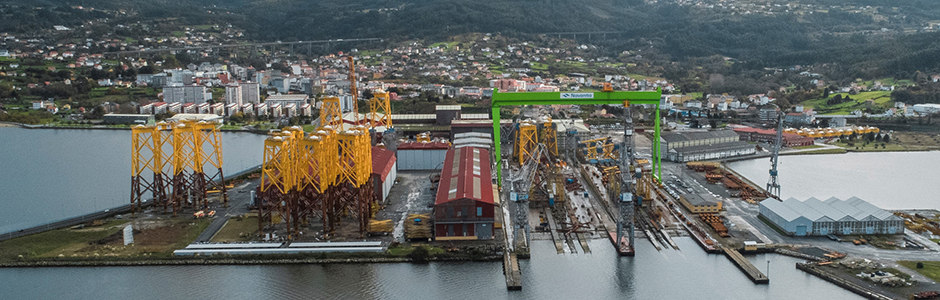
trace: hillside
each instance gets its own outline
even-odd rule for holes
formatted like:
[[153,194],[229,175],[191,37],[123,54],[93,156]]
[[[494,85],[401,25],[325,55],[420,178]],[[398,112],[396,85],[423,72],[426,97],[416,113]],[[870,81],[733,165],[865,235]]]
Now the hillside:
[[252,39],[264,41],[368,37],[380,37],[391,40],[424,39],[439,40],[470,32],[486,32],[522,36],[553,32],[598,31],[616,32],[601,40],[597,34],[589,42],[603,46],[612,54],[648,47],[652,59],[679,61],[690,58],[717,55],[748,62],[744,67],[751,69],[769,67],[831,63],[831,75],[866,78],[887,77],[909,78],[913,71],[940,70],[940,35],[935,28],[923,29],[940,20],[940,2],[924,0],[895,1],[883,0],[801,0],[788,2],[782,6],[754,0],[717,1],[709,0],[696,2],[667,0],[653,2],[602,0],[531,0],[509,1],[461,0],[375,0],[353,1],[329,0],[146,0],[109,1],[105,0],[36,0],[24,5],[22,1],[0,0],[0,32],[27,33],[56,25],[79,26],[90,20],[106,18],[129,22],[167,18],[176,18],[187,24],[230,24],[245,29]]

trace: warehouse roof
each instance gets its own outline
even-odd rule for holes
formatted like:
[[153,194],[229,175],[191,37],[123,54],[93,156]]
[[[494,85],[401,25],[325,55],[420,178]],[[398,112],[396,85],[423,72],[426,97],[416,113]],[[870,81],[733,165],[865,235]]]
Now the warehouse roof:
[[290,94],[286,95],[274,95],[268,96],[265,100],[265,102],[272,101],[305,101],[309,99],[309,96],[305,94]]
[[670,150],[685,155],[704,153],[739,150],[744,149],[753,148],[755,146],[743,141],[735,141],[733,142],[728,142],[715,144],[705,145],[692,146],[679,148],[674,148]]
[[446,142],[442,142],[438,141],[439,142],[408,142],[399,144],[397,150],[417,150],[419,149],[432,150],[436,149],[441,150],[445,150],[450,148],[450,144]]
[[694,206],[717,206],[720,201],[712,197],[707,194],[685,194],[681,196],[685,201]]
[[668,143],[673,143],[677,142],[701,140],[716,138],[733,137],[737,138],[738,134],[731,130],[714,130],[716,131],[682,132],[662,132],[661,138]]
[[494,205],[492,178],[489,155],[489,151],[480,148],[466,147],[467,148],[452,149],[447,152],[441,174],[435,205],[445,203],[459,199],[470,199]]
[[810,198],[805,201],[800,201],[794,198],[790,198],[782,202],[769,198],[759,204],[772,211],[787,221],[792,221],[800,217],[804,217],[814,222],[823,221],[855,220],[859,221],[867,219],[884,221],[891,220],[901,220],[900,218],[885,210],[879,208],[857,197],[853,197],[843,201],[835,197],[822,201],[815,198]]
[[380,180],[384,180],[395,166],[396,158],[394,152],[378,146],[372,146],[372,161],[373,169],[372,174],[380,175]]

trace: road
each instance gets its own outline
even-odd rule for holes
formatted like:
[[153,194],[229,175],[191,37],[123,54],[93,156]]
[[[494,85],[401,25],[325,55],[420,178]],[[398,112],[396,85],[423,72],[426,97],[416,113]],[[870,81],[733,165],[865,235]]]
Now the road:
[[214,201],[210,202],[210,210],[216,210],[216,216],[204,232],[198,236],[195,242],[209,242],[214,235],[218,232],[231,217],[243,215],[249,212],[248,207],[250,199],[250,191],[254,190],[258,187],[260,180],[256,179],[247,181],[239,185],[228,191],[229,197],[229,207],[222,207],[219,201]]

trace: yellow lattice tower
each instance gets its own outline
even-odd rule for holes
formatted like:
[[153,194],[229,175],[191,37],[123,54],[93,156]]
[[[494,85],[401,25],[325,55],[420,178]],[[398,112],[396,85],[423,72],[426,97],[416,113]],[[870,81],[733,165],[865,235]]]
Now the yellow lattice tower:
[[548,151],[551,158],[555,158],[558,156],[557,139],[557,131],[555,126],[550,116],[546,116],[539,120],[542,126],[539,138],[540,142],[545,145]]
[[326,126],[319,129],[316,134],[320,138],[319,147],[315,155],[320,163],[320,178],[318,190],[322,193],[325,192],[328,187],[336,184],[339,173],[339,151],[338,138],[336,133],[330,126]]
[[[163,177],[165,168],[167,164],[164,155],[164,146],[168,140],[165,136],[165,123],[162,122],[155,126],[147,126],[139,125],[132,128],[132,186],[131,195],[132,213],[140,209],[142,204],[143,196],[147,191],[151,192],[153,199],[157,204],[166,201],[166,184]],[[145,171],[149,171],[153,175],[152,180],[148,180],[143,176]]]
[[536,131],[537,127],[531,123],[525,122],[520,124],[516,141],[517,157],[520,164],[524,164],[526,159],[533,155],[536,147]]
[[356,137],[355,147],[356,151],[355,163],[357,172],[356,177],[356,186],[364,186],[370,179],[372,171],[372,163],[371,142],[366,128],[358,125],[356,129],[359,133]]
[[258,196],[262,199],[259,204],[259,232],[263,232],[265,220],[271,224],[278,223],[282,220],[288,221],[288,235],[290,235],[291,208],[292,204],[288,196],[293,186],[293,161],[291,157],[292,141],[292,134],[288,132],[273,132],[264,142],[263,162]]
[[342,115],[340,101],[339,97],[326,97],[321,101],[320,116],[320,127],[329,126],[337,130],[341,129],[342,122]]
[[193,122],[184,121],[177,123],[173,123],[172,128],[173,161],[172,163],[174,176],[185,172],[194,164],[193,161],[195,160],[194,137],[192,128]]
[[184,121],[177,123],[172,123],[172,140],[171,142],[173,151],[172,166],[172,193],[169,201],[164,206],[165,212],[169,206],[172,206],[174,215],[180,211],[181,207],[190,205],[189,199],[195,199],[201,196],[194,188],[193,177],[195,175],[192,168],[195,164],[197,152],[195,148],[195,139],[193,127],[194,122],[190,121]]
[[357,151],[362,151],[359,147],[359,136],[363,134],[357,130],[348,130],[342,132],[337,135],[337,140],[339,147],[339,158],[337,171],[339,176],[337,180],[340,183],[349,183],[356,187],[359,186],[358,181],[358,170],[356,169],[356,165],[359,160]]
[[367,116],[370,128],[373,128],[381,126],[388,128],[392,127],[391,110],[389,92],[377,91],[373,93],[373,97],[369,102],[369,113]]

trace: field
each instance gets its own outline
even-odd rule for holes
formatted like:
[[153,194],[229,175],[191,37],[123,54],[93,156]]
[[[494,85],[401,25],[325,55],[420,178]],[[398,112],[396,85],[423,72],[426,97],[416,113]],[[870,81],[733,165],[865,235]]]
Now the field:
[[936,133],[914,132],[895,132],[891,137],[893,138],[892,143],[897,143],[905,146],[909,150],[936,150],[940,149],[940,136]]
[[211,242],[241,242],[250,241],[253,236],[257,233],[258,227],[258,218],[231,218],[216,234],[216,235],[212,237]]
[[848,96],[853,100],[847,102],[829,106],[824,98],[808,100],[801,103],[805,108],[812,108],[818,113],[824,115],[841,115],[850,114],[855,110],[863,110],[867,108],[865,102],[870,99],[874,100],[874,105],[872,109],[879,113],[888,108],[892,107],[893,103],[890,98],[890,91],[874,91],[870,92],[862,92],[856,95],[851,95],[847,93],[839,93],[831,94],[830,98],[840,94],[843,98]]
[[85,245],[92,242],[103,239],[115,233],[119,232],[127,221],[112,221],[100,226],[95,226],[77,230],[67,229],[59,229],[8,240],[0,242],[0,260],[8,261],[17,259],[19,255],[26,259],[54,255],[58,255],[57,250],[72,245]]
[[855,141],[854,146],[850,146],[846,143],[838,142],[834,142],[833,145],[839,146],[844,148],[848,151],[861,152],[880,152],[901,151],[905,151],[909,149],[902,145],[894,143],[888,143],[883,146],[881,142],[874,142],[866,144],[867,143]]
[[207,228],[211,220],[206,218],[195,220],[191,218],[182,217],[170,219],[152,219],[129,221],[134,223],[134,244],[124,246],[121,230],[130,222],[126,220],[114,220],[99,226],[92,226],[79,229],[64,228],[0,242],[0,260],[6,261],[24,259],[28,260],[62,258],[93,258],[104,257],[123,258],[160,256],[165,257],[171,256],[173,250],[183,248],[194,240],[203,231]]
[[909,269],[914,270],[923,275],[935,281],[940,282],[940,262],[936,261],[922,261],[924,268],[918,270],[917,265],[918,261],[898,261],[899,264]]

